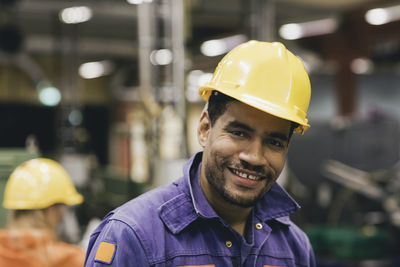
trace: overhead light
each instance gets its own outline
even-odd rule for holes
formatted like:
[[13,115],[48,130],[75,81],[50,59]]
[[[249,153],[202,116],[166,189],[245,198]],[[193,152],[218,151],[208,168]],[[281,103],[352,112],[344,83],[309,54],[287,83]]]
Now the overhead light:
[[400,5],[396,5],[398,6],[394,6],[383,8],[378,8],[372,9],[367,11],[365,15],[365,19],[369,24],[374,25],[380,25],[388,23],[393,21],[400,20]]
[[92,18],[92,11],[89,7],[85,6],[77,6],[75,7],[71,7],[63,9],[59,14],[59,17],[61,21],[67,24],[76,24],[88,21]]
[[137,5],[145,3],[150,3],[154,1],[152,0],[127,0],[127,3],[131,4],[135,4]]
[[60,91],[57,88],[49,86],[48,87],[40,88],[39,91],[39,99],[42,104],[48,106],[55,106],[59,104],[61,100],[61,95]]
[[170,49],[160,49],[158,50],[153,50],[150,55],[150,60],[153,65],[167,65],[171,63],[173,59],[173,55]]
[[96,78],[110,74],[113,68],[113,64],[110,61],[104,60],[105,61],[89,62],[81,64],[78,71],[79,71],[79,75],[83,78],[87,79],[91,79]]
[[83,120],[83,116],[81,111],[77,109],[75,109],[71,111],[68,116],[68,120],[72,126],[78,126],[82,124]]
[[280,36],[285,39],[289,40],[293,40],[301,38],[303,33],[302,29],[300,25],[295,23],[290,23],[292,24],[286,24],[281,27],[279,31]]
[[191,71],[190,71],[187,77],[188,84],[191,86],[197,87],[197,88],[202,86],[211,80],[212,76],[212,73],[204,72],[200,70],[193,70]]
[[281,37],[287,40],[294,40],[302,38],[307,37],[322,35],[329,34],[335,32],[338,26],[338,20],[334,18],[323,19],[299,23],[293,23],[282,25],[279,30],[279,33]]
[[36,87],[38,94],[39,101],[44,105],[49,106],[55,106],[59,104],[61,100],[61,93],[59,89],[51,85],[51,83],[47,80],[42,80],[37,83]]
[[350,67],[353,73],[358,74],[367,74],[372,72],[373,68],[373,63],[370,59],[366,58],[357,58],[351,61],[353,62],[350,63]]
[[189,102],[196,102],[201,100],[201,99],[198,93],[198,89],[206,83],[210,81],[212,77],[212,73],[204,72],[200,70],[193,70],[188,74],[187,79],[187,86],[186,97]]
[[211,57],[221,55],[228,52],[235,47],[240,44],[247,41],[248,39],[245,35],[239,34],[240,35],[236,35],[224,38],[206,41],[201,45],[200,49],[202,53],[203,54]]

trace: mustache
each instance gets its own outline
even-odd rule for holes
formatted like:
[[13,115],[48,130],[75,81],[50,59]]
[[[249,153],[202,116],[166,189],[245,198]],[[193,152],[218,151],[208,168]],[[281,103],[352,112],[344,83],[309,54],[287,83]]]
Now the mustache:
[[272,174],[263,166],[249,164],[248,162],[244,161],[239,161],[241,162],[231,163],[227,165],[229,166],[236,169],[241,169],[250,171],[255,172],[264,176],[268,178],[272,176]]

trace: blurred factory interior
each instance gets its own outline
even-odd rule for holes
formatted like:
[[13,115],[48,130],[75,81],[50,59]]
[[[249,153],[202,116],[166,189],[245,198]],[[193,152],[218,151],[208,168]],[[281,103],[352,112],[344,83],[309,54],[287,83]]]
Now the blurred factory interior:
[[[294,136],[285,170],[279,180],[304,208],[293,219],[306,230],[314,247],[320,266],[399,266],[398,250],[400,240],[400,0],[79,0],[0,0],[0,196],[11,171],[25,159],[41,156],[58,160],[70,173],[78,189],[85,197],[85,203],[75,208],[77,227],[64,235],[74,242],[79,242],[92,218],[101,218],[113,208],[149,189],[169,182],[180,176],[182,165],[190,155],[199,150],[195,128],[204,104],[197,93],[199,86],[209,79],[219,60],[233,47],[248,40],[280,41],[303,60],[311,77],[312,93],[309,114],[311,129],[303,136]],[[1,209],[0,226],[4,226],[7,212]]]

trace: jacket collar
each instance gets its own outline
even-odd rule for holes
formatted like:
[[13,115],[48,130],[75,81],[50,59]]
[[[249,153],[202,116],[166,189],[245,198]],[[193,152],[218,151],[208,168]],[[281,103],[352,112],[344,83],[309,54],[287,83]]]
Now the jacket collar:
[[[183,177],[175,182],[174,183],[178,188],[181,193],[175,197],[166,202],[158,208],[159,214],[160,217],[172,233],[176,234],[180,232],[197,219],[201,217],[200,213],[198,210],[199,205],[193,196],[199,194],[196,185],[192,188],[191,181],[190,182],[192,176],[194,180],[199,180],[200,174],[200,165],[202,156],[201,152],[192,156],[184,166],[183,169]],[[200,183],[198,187],[200,188]],[[204,198],[206,197],[202,194]]]
[[284,223],[288,221],[287,219],[281,219],[286,217],[300,209],[299,205],[278,183],[274,183],[271,189],[257,204],[255,208],[255,214],[260,220],[265,221],[275,219],[280,222]]
[[[211,219],[213,218],[220,219],[206,199],[200,185],[200,175],[202,152],[199,152],[191,157],[187,163],[183,166],[183,177],[174,183],[179,188],[181,193],[160,206],[158,210],[161,218],[172,233],[176,234],[180,232],[193,222],[200,218]],[[288,215],[298,210],[300,207],[286,192],[282,187],[275,183],[262,200],[256,205],[254,214],[262,221],[275,220],[286,225],[290,224],[289,223]]]

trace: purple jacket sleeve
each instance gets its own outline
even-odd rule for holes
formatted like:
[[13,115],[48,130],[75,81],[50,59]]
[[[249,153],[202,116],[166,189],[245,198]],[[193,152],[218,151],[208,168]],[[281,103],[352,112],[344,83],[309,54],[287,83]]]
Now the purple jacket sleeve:
[[309,253],[309,258],[310,260],[309,265],[310,267],[314,267],[318,266],[316,264],[315,256],[312,248],[310,246]]
[[[129,267],[127,266],[150,267],[145,252],[141,244],[132,228],[121,221],[117,220],[109,220],[106,218],[92,234],[89,243],[86,255],[85,263],[85,267],[108,266]],[[112,256],[107,259],[107,263],[101,260],[96,256],[99,246],[103,242],[110,244],[114,248]]]

